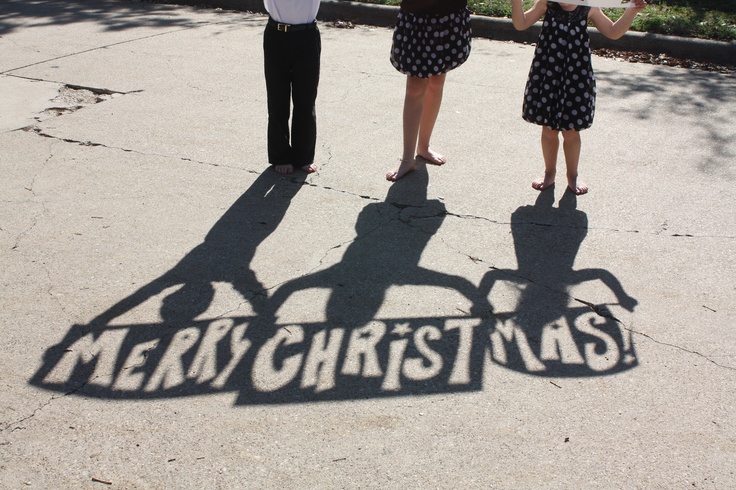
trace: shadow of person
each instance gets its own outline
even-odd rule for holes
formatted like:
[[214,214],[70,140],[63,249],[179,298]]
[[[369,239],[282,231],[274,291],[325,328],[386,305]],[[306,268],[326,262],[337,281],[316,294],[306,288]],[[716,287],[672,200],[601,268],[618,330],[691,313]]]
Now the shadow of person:
[[326,317],[329,324],[353,327],[365,325],[374,319],[385,300],[387,291],[394,286],[433,286],[454,290],[476,303],[478,299],[477,287],[464,277],[435,271],[419,265],[422,254],[431,238],[441,226],[446,216],[446,208],[440,200],[427,200],[428,174],[425,165],[419,165],[409,178],[392,184],[384,202],[369,204],[362,209],[358,216],[355,227],[356,237],[346,249],[340,262],[318,272],[297,278],[284,284],[275,291],[271,298],[272,305],[279,307],[295,292],[313,288],[321,288],[330,290],[326,308]]
[[586,214],[576,208],[576,195],[567,189],[556,208],[554,206],[554,192],[550,190],[541,193],[533,206],[522,206],[512,213],[511,224],[518,270],[493,269],[486,274],[480,284],[481,295],[489,296],[497,281],[514,283],[519,291],[516,308],[509,312],[494,312],[497,329],[491,334],[493,358],[497,363],[518,371],[547,376],[593,376],[629,369],[637,363],[629,336],[605,305],[596,305],[575,299],[570,294],[571,288],[587,281],[601,281],[615,296],[621,307],[632,312],[637,302],[627,294],[615,276],[603,268],[574,270],[575,259],[588,230],[588,219]]
[[[43,365],[31,382],[46,387],[58,382],[50,382],[45,379],[60,364],[70,364],[63,377],[66,385],[83,385],[99,370],[96,365],[105,362],[109,352],[115,352],[115,359],[107,364],[121,374],[130,363],[147,361],[136,376],[150,378],[157,365],[165,355],[171,342],[179,343],[178,348],[185,350],[188,344],[202,338],[207,330],[220,330],[219,336],[227,330],[235,331],[232,323],[225,327],[212,327],[209,322],[195,320],[210,307],[215,294],[214,283],[219,282],[229,283],[252,307],[257,314],[266,303],[264,288],[250,265],[258,247],[278,228],[294,197],[302,187],[306,174],[295,174],[287,179],[268,169],[259,175],[253,183],[233,204],[208,232],[203,242],[188,253],[171,269],[107,309],[85,325],[74,325],[61,343],[46,352]],[[170,289],[161,302],[160,309],[161,322],[129,325],[118,319],[150,299]],[[131,389],[129,383],[126,396],[152,396],[163,389],[159,384],[149,382],[149,395],[140,392],[141,385]],[[117,339],[116,329],[125,337],[121,340],[111,340],[109,346],[100,340],[101,336]],[[72,351],[71,360],[62,362],[62,357]],[[185,383],[182,388],[192,388],[193,383]],[[86,349],[94,354],[75,353]]]
[[[384,202],[368,204],[359,213],[355,226],[356,236],[345,250],[340,262],[319,271],[288,281],[275,290],[269,301],[274,311],[262,318],[274,318],[275,331],[262,328],[248,330],[257,355],[239,373],[240,378],[252,377],[254,385],[242,390],[237,404],[280,403],[393,396],[480,389],[480,377],[470,371],[482,369],[482,341],[472,341],[481,334],[473,327],[479,320],[468,316],[450,319],[457,325],[447,325],[445,318],[428,317],[416,318],[400,314],[392,318],[377,317],[391,288],[406,286],[437,287],[457,292],[475,306],[483,301],[476,286],[464,277],[432,270],[420,265],[420,259],[430,240],[440,228],[447,214],[445,207],[439,200],[427,200],[428,172],[421,164],[406,178],[392,184]],[[279,314],[295,293],[312,289],[323,289],[329,291],[325,306],[325,321],[293,324],[279,323]],[[394,303],[386,312],[398,311]],[[259,376],[258,372],[268,372],[270,376]],[[272,353],[266,357],[259,354],[267,351]]]
[[[299,174],[287,179],[268,169],[261,174],[241,197],[232,205],[210,230],[202,243],[193,249],[172,269],[108,309],[91,321],[91,325],[107,324],[113,319],[131,310],[146,300],[173,286],[182,286],[164,298],[160,310],[163,322],[174,327],[189,322],[207,310],[214,295],[213,282],[229,282],[244,299],[251,300],[265,294],[264,289],[250,265],[258,247],[279,225],[288,210],[292,199],[302,187],[304,176]],[[252,302],[253,309],[258,310],[260,302]]]

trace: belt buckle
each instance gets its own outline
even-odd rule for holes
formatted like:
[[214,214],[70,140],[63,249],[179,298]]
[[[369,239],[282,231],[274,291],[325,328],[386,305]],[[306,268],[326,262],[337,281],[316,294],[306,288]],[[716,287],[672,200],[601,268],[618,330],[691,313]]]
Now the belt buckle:
[[285,24],[279,23],[277,25],[277,30],[281,32],[288,32],[288,30],[289,24]]

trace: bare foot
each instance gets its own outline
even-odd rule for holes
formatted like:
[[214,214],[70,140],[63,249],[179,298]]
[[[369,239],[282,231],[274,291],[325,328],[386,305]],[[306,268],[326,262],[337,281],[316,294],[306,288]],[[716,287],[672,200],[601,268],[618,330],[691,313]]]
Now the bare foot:
[[447,161],[446,157],[436,152],[428,147],[426,152],[423,151],[418,153],[417,156],[422,158],[428,163],[434,165],[444,165]]
[[289,164],[285,164],[287,165],[274,165],[274,168],[277,173],[282,174],[289,174],[293,173],[293,166]]
[[568,187],[574,194],[578,195],[582,195],[587,193],[589,189],[587,185],[583,182],[577,180],[577,177],[568,177]]
[[544,176],[537,179],[532,182],[532,187],[538,191],[542,191],[547,189],[553,186],[555,181],[555,173],[545,172]]
[[301,167],[301,170],[309,174],[313,173],[317,171],[317,167],[316,164],[312,163]]
[[578,195],[582,195],[587,193],[589,189],[585,184],[581,183],[577,185],[574,188],[568,185],[568,187],[574,194]]
[[396,181],[408,173],[414,170],[416,164],[415,160],[401,160],[398,168],[393,171],[389,171],[386,175],[386,180],[394,182]]

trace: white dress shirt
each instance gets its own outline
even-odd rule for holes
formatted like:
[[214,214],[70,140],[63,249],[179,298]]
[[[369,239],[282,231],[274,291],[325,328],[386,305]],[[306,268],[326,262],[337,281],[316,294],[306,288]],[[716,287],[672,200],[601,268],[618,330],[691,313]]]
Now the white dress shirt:
[[278,22],[288,24],[307,24],[315,21],[320,5],[320,0],[264,0],[264,6],[271,17]]

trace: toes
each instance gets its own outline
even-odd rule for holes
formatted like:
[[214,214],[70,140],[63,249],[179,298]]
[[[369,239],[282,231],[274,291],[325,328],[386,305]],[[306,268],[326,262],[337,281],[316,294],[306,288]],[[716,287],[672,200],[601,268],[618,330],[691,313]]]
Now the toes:
[[398,180],[407,174],[413,171],[415,167],[415,162],[410,160],[400,160],[400,163],[397,169],[393,171],[389,171],[386,175],[386,179],[390,181],[394,182]]
[[553,181],[552,183],[546,183],[542,180],[537,180],[539,181],[534,181],[532,182],[532,186],[535,190],[542,191],[543,191],[549,188],[553,185]]
[[435,165],[444,165],[447,161],[446,157],[442,155],[438,154],[429,154],[425,155],[419,154],[416,156],[429,163]]

